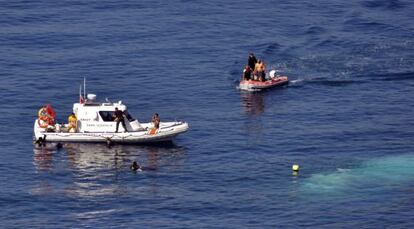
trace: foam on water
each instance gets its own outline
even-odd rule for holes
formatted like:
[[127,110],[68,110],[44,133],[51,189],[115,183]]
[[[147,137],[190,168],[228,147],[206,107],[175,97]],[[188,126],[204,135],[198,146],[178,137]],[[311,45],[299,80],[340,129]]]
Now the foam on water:
[[360,191],[370,192],[374,186],[375,191],[381,190],[382,191],[397,187],[401,187],[409,185],[414,181],[414,155],[408,154],[401,155],[381,157],[362,162],[361,165],[351,168],[339,168],[335,171],[330,173],[319,173],[311,175],[303,184],[303,191],[311,193],[316,193],[320,194],[329,193],[333,194],[337,193],[346,193],[351,195]]

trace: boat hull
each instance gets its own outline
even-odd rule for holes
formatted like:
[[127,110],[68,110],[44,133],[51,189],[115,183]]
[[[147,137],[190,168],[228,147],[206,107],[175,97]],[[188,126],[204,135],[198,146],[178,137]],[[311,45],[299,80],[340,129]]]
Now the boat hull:
[[263,82],[259,81],[246,80],[242,80],[239,85],[239,88],[242,90],[254,91],[266,89],[276,87],[285,85],[289,83],[288,78],[289,77],[283,76],[279,76]]
[[35,139],[46,136],[46,142],[107,142],[137,144],[141,143],[143,144],[148,143],[165,142],[170,141],[179,134],[186,132],[189,128],[188,123],[184,122],[176,122],[164,123],[158,131],[154,134],[150,134],[150,129],[146,130],[130,132],[121,133],[109,132],[86,132],[80,133],[58,132],[48,132],[41,128],[38,128],[36,119],[35,126]]

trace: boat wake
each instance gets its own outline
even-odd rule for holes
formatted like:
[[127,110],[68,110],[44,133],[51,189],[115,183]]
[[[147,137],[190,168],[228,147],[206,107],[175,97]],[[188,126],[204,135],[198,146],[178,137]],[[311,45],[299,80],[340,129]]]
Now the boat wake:
[[300,79],[291,80],[289,83],[289,87],[296,87],[301,86],[305,83],[305,79],[303,78],[298,78]]
[[291,82],[289,83],[294,84],[300,83],[304,81],[304,79],[298,79],[294,80],[289,81]]

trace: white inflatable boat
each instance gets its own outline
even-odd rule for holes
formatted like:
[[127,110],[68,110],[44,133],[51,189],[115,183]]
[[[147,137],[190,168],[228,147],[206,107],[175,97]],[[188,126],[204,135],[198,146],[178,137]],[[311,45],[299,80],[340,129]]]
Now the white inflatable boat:
[[[76,117],[74,123],[64,124],[55,124],[55,113],[50,105],[44,107],[39,110],[38,117],[34,123],[34,132],[35,140],[40,144],[43,142],[90,142],[123,143],[150,143],[170,141],[179,134],[186,132],[189,128],[188,123],[179,121],[160,122],[159,127],[155,128],[153,123],[139,123],[137,119],[132,118],[127,111],[127,107],[121,101],[117,103],[105,102],[95,102],[96,95],[88,94],[86,102],[81,99],[79,103],[74,103],[73,108],[73,113]],[[115,133],[116,127],[116,121],[113,119],[116,108],[124,113],[124,120],[126,127],[126,131],[123,127],[122,123],[119,123],[119,131]]]

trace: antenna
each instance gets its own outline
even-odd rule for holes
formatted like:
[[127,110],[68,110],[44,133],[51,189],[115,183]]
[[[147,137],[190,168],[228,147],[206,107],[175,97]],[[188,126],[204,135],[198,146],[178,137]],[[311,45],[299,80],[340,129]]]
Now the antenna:
[[84,76],[84,97],[86,100],[86,79]]
[[80,85],[79,90],[79,101],[81,99],[82,95],[82,85]]

